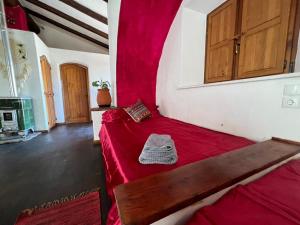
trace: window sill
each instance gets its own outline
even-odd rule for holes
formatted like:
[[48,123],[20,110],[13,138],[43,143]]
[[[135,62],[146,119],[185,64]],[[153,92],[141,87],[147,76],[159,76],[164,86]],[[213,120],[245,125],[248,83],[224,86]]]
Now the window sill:
[[186,85],[179,85],[178,84],[177,89],[183,89],[198,88],[214,86],[219,86],[224,85],[235,84],[246,83],[264,81],[282,79],[297,78],[299,77],[300,79],[300,72],[294,72],[296,73],[285,74],[268,76],[253,78],[243,79],[237,80],[227,81],[212,83],[204,84]]

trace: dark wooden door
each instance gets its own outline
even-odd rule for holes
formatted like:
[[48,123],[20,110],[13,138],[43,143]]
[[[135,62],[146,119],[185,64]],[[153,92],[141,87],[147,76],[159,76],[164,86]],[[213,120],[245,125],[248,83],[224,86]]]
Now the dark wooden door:
[[63,86],[63,95],[64,105],[65,119],[66,123],[76,123],[89,122],[90,120],[89,104],[88,85],[88,75],[87,68],[81,65],[75,64],[62,64],[61,67],[61,78]]

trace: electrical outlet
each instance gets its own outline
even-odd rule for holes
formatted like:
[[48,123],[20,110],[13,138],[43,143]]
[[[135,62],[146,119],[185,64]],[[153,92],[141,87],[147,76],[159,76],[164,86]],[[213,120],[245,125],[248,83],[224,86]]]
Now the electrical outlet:
[[282,102],[282,108],[300,108],[300,96],[284,96]]

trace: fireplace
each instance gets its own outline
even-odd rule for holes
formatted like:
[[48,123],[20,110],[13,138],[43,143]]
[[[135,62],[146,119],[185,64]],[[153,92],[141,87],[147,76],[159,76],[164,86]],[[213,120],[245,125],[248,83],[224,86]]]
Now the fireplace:
[[34,117],[33,112],[32,99],[30,98],[18,97],[0,97],[0,122],[1,120],[0,129],[1,127],[4,132],[16,132],[26,134],[31,130],[32,132],[34,129]]

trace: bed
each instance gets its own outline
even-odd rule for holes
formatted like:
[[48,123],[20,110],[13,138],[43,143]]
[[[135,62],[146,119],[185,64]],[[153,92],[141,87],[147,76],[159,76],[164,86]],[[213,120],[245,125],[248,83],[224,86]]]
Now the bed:
[[234,224],[245,225],[264,225],[268,224],[277,225],[293,225],[300,224],[300,159],[296,160],[293,160],[275,170],[263,177],[247,185],[241,185],[233,189],[216,202],[215,205],[207,206],[198,211],[186,225],[230,225]]
[[[152,111],[152,117],[140,123],[135,122],[121,109],[116,109],[105,112],[103,116],[103,123],[100,133],[100,137],[102,148],[102,152],[104,159],[106,168],[107,190],[112,200],[112,207],[108,216],[107,225],[120,224],[118,214],[113,195],[113,189],[118,185],[157,173],[170,170],[190,163],[218,155],[244,147],[253,144],[253,141],[243,138],[206,129],[162,116],[156,111]],[[174,140],[179,158],[177,163],[173,165],[141,165],[138,161],[138,157],[146,140],[151,133],[164,134],[169,134]]]

